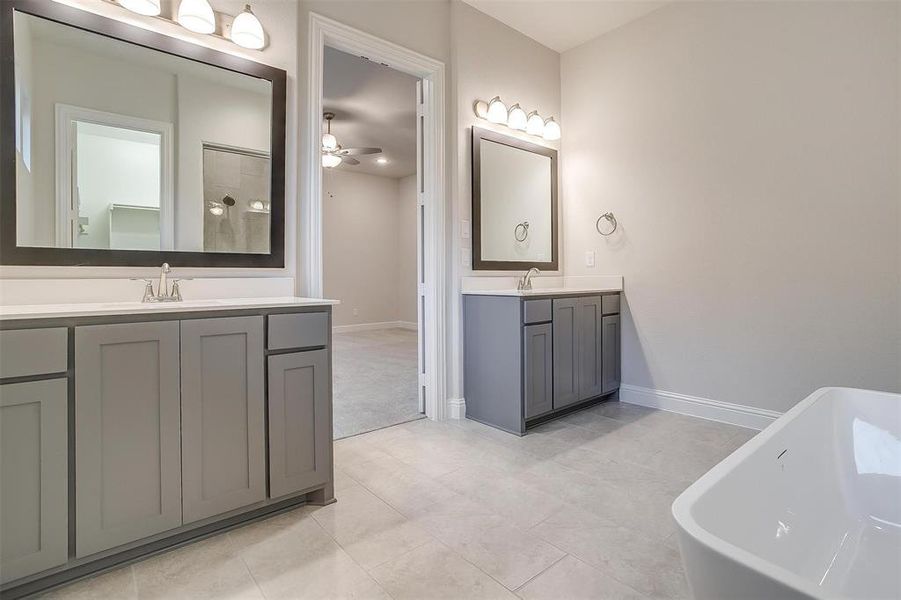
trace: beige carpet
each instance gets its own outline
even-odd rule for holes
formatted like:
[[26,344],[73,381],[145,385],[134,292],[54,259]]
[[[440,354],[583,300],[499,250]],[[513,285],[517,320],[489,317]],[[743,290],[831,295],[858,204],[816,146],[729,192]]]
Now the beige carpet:
[[339,333],[333,334],[333,366],[334,438],[338,439],[420,418],[417,391],[417,331],[396,328],[361,332]]

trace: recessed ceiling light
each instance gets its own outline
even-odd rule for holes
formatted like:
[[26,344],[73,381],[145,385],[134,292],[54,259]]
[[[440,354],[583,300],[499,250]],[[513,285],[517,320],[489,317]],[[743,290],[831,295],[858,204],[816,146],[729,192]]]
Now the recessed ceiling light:
[[376,159],[376,162],[381,165],[385,165],[389,162],[387,158],[383,157],[380,157]]

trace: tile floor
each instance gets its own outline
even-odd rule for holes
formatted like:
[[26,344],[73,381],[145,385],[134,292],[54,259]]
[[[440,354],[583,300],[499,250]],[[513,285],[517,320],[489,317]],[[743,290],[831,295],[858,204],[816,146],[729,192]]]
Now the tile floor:
[[688,595],[670,516],[671,501],[692,481],[747,440],[754,431],[613,402],[600,405],[544,425],[519,438],[470,421],[437,423],[422,419],[336,442],[336,503],[325,507],[303,507],[50,593],[49,597],[122,599],[141,598],[311,598],[480,599],[684,598]]
[[420,418],[417,388],[418,382],[417,331],[393,328],[373,331],[339,333],[333,334],[333,391],[334,437],[338,439]]

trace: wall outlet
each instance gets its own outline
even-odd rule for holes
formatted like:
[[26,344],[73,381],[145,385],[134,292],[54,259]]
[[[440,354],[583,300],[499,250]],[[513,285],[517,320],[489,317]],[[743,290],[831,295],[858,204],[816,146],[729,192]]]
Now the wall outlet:
[[353,308],[352,313],[355,317],[359,315],[359,311],[358,308]]
[[472,255],[471,253],[471,249],[467,248],[463,248],[461,251],[461,263],[464,268],[468,268],[471,267],[472,260],[471,259]]
[[585,267],[595,267],[595,251],[590,250],[585,252]]
[[464,239],[469,239],[471,236],[471,222],[468,220],[461,220],[461,237]]

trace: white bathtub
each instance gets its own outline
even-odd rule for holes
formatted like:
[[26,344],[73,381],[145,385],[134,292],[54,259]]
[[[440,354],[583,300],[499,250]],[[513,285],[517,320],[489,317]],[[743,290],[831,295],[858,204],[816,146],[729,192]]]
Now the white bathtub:
[[816,391],[686,489],[673,504],[684,566],[694,596],[699,599],[856,598],[864,599],[901,598],[901,395],[843,388],[824,388]]

